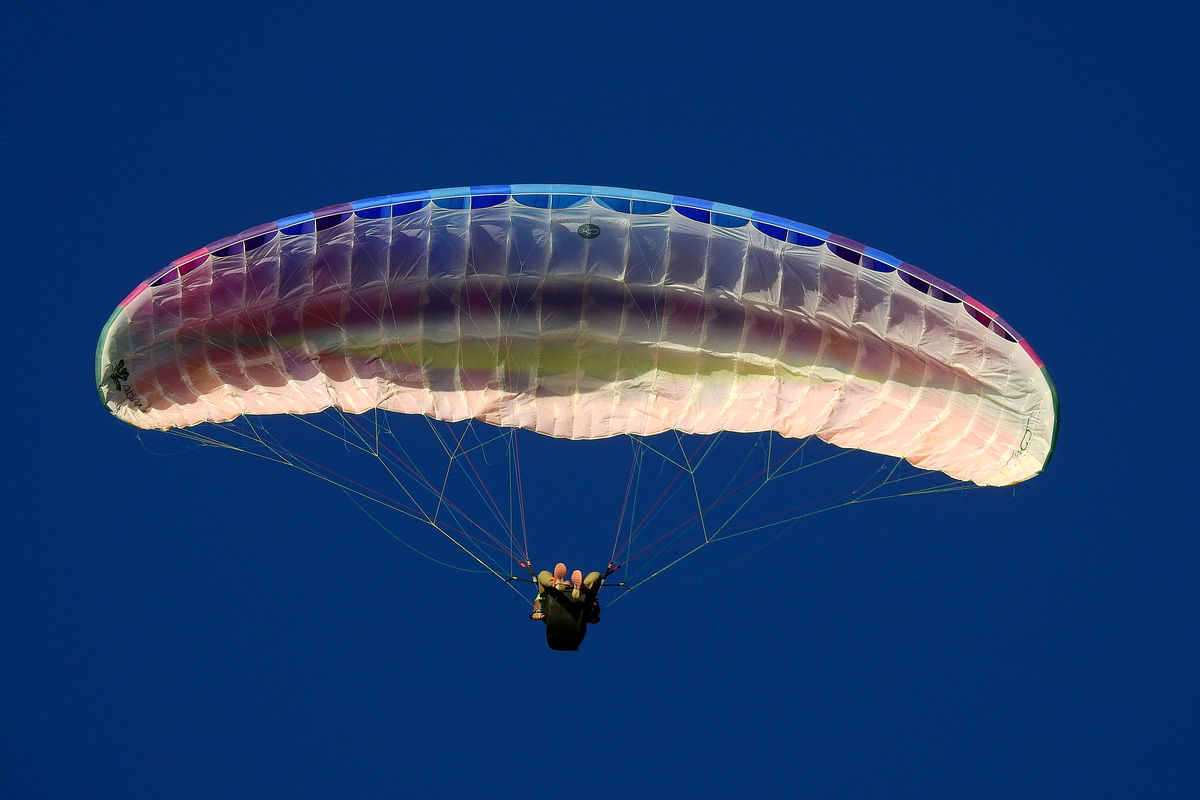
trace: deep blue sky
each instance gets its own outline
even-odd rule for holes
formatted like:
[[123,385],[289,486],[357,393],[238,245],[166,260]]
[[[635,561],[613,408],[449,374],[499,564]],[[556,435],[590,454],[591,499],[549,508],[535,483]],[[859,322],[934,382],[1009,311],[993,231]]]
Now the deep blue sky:
[[[10,296],[5,537],[0,562],[0,793],[7,797],[510,796],[560,787],[580,796],[788,791],[806,796],[1183,797],[1200,793],[1194,758],[1198,748],[1198,541],[1194,531],[1195,313],[1185,281],[1196,214],[1194,19],[1181,3],[1109,9],[1054,2],[962,10],[961,4],[833,4],[787,12],[688,3],[685,11],[647,11],[642,5],[452,4],[446,9],[299,2],[267,11],[208,4],[177,9],[30,6],[6,17],[5,259]],[[574,182],[636,187],[718,200],[811,223],[893,253],[963,288],[1011,321],[1045,360],[1061,394],[1063,424],[1049,471],[1013,489],[897,501],[825,515],[722,573],[681,566],[611,608],[578,655],[550,653],[518,598],[496,581],[435,568],[388,538],[337,495],[295,473],[215,450],[168,449],[111,418],[95,399],[92,358],[99,328],[130,289],[169,260],[245,227],[325,205],[392,192],[490,182]],[[540,553],[553,560],[555,531],[543,530]]]

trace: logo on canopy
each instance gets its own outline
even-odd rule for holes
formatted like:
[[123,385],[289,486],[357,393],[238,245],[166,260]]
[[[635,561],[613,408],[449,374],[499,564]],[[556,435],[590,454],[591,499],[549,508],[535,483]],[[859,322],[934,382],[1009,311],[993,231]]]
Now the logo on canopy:
[[121,388],[121,384],[129,378],[129,371],[125,368],[123,358],[110,366],[110,378],[118,390]]

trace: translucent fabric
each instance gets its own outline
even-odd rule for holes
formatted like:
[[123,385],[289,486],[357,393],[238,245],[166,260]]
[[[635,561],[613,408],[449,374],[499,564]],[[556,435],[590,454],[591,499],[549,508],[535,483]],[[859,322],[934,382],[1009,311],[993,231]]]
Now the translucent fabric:
[[525,185],[474,187],[378,198],[277,221],[218,242],[173,263],[130,294],[106,324],[97,350],[97,382],[102,401],[120,419],[142,428],[183,427],[251,414],[304,414],[335,407],[353,414],[376,408],[452,421],[472,418],[573,439],[662,432],[775,431],[790,437],[816,436],[835,445],[902,457],[915,465],[983,485],[1007,485],[1039,474],[1050,456],[1057,424],[1057,400],[1046,370],[1027,343],[991,311],[952,286],[890,256],[800,223],[705,201],[606,187]]

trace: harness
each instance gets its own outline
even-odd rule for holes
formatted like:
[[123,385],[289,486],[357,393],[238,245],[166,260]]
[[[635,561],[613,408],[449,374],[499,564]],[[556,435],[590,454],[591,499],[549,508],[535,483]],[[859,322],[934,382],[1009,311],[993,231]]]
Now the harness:
[[[610,563],[597,584],[590,590],[583,590],[578,598],[573,597],[570,591],[565,592],[554,587],[545,588],[542,593],[541,609],[545,615],[547,645],[553,650],[566,651],[578,650],[591,619],[598,592],[607,577],[621,566]],[[536,585],[537,579],[529,563],[522,563],[533,579]]]

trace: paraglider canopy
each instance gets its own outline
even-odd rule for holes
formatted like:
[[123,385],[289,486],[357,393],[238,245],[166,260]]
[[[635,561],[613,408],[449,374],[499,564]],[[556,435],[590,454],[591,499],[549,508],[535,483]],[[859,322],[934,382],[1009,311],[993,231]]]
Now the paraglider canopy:
[[332,407],[354,414],[375,409],[525,428],[556,437],[580,439],[661,432],[771,431],[904,458],[916,466],[982,485],[1006,485],[1038,475],[1050,458],[1057,424],[1056,396],[1046,371],[1029,344],[991,310],[958,289],[898,259],[843,237],[778,217],[692,198],[606,187],[563,185],[501,185],[458,188],[374,198],[283,219],[217,242],[171,263],[128,295],[105,326],[97,349],[96,378],[101,400],[120,419],[142,428],[183,427],[259,414],[306,414]]

